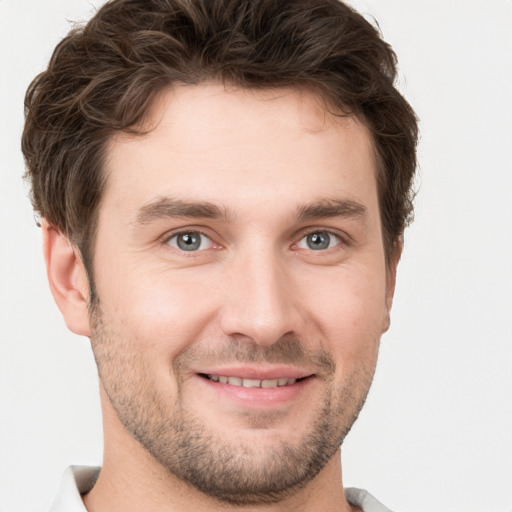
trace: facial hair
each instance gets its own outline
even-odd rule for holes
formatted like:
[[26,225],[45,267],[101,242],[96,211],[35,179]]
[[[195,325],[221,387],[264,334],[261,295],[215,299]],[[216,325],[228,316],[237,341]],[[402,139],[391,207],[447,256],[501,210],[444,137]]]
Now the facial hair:
[[[92,344],[101,382],[111,404],[123,426],[159,464],[172,474],[212,498],[231,505],[252,505],[274,503],[286,499],[305,486],[321,471],[338,450],[361,410],[370,387],[375,367],[375,361],[362,365],[339,386],[335,381],[336,365],[332,356],[322,348],[311,352],[298,338],[284,337],[268,347],[229,338],[216,345],[214,350],[199,346],[188,347],[173,360],[172,369],[177,385],[175,396],[162,396],[152,382],[152,371],[143,355],[126,333],[120,332],[105,318],[98,300],[91,311]],[[239,362],[248,363],[275,363],[316,369],[315,374],[322,379],[324,392],[320,403],[311,405],[315,410],[314,419],[299,444],[283,440],[264,451],[262,447],[233,437],[227,438],[206,423],[188,407],[183,390],[184,376],[193,362],[197,367],[198,361],[202,364]],[[275,414],[255,413],[247,419],[251,428],[264,428],[275,418]]]

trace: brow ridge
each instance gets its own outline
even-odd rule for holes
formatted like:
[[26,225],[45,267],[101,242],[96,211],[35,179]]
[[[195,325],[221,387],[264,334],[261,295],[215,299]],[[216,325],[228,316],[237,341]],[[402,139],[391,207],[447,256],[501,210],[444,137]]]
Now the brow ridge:
[[[176,217],[214,219],[226,219],[230,217],[227,210],[207,201],[188,201],[167,197],[161,197],[141,207],[136,218],[138,224],[147,224],[156,220]],[[297,217],[299,221],[303,221],[324,218],[342,217],[349,218],[365,217],[367,213],[366,207],[359,202],[349,199],[323,199],[299,206],[297,210]]]
[[195,201],[186,201],[167,197],[163,197],[144,205],[140,208],[136,219],[138,224],[146,224],[156,220],[175,217],[196,218],[205,218],[209,219],[226,218],[228,213],[211,202]]
[[322,218],[344,217],[347,218],[363,218],[367,216],[367,208],[362,204],[354,200],[348,199],[323,199],[309,204],[303,205],[298,208],[297,215],[300,221]]

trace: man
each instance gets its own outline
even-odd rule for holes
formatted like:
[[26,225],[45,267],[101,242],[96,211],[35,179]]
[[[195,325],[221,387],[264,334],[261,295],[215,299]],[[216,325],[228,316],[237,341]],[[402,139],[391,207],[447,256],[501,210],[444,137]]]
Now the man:
[[380,337],[387,329],[404,229],[410,216],[417,127],[413,111],[393,86],[396,57],[370,23],[338,1],[174,0],[115,0],[106,4],[84,28],[74,30],[58,45],[47,70],[35,79],[27,93],[23,146],[35,210],[40,215],[50,288],[70,330],[90,338],[99,373],[105,437],[103,467],[69,469],[53,510],[123,511],[280,510],[386,510],[368,492],[343,488],[339,448],[364,403],[375,369]]

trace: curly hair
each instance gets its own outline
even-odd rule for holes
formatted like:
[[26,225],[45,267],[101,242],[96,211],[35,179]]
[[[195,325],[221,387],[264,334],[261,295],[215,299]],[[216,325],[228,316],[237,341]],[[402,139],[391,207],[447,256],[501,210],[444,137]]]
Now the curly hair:
[[106,143],[114,133],[121,131],[137,132],[157,93],[175,83],[195,84],[215,80],[246,88],[303,87],[314,90],[337,110],[358,117],[370,130],[377,159],[377,184],[385,250],[388,261],[412,216],[413,180],[416,167],[417,119],[411,107],[394,86],[396,75],[396,55],[374,27],[350,7],[336,0],[113,0],[106,3],[87,24],[72,30],[55,49],[47,70],[36,77],[28,88],[25,101],[26,120],[22,143],[35,211],[66,236],[79,248],[90,277],[98,208],[105,182],[104,165]]

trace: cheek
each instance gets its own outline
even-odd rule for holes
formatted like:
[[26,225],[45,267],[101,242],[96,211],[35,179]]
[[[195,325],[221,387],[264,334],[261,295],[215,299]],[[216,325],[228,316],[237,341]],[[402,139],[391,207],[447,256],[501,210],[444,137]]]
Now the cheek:
[[103,309],[111,319],[115,319],[120,331],[125,333],[125,337],[133,343],[140,345],[150,353],[157,355],[165,354],[165,359],[173,357],[194,342],[206,327],[215,311],[215,301],[210,290],[204,285],[204,281],[188,279],[185,274],[166,272],[143,272],[133,267],[130,271],[116,274],[114,268],[98,287],[98,293]]
[[386,284],[382,273],[357,272],[348,270],[339,273],[328,280],[324,280],[325,285],[321,288],[317,288],[317,299],[316,304],[310,304],[309,308],[328,345],[326,349],[333,354],[339,367],[352,366],[368,359],[373,360],[377,355],[380,337],[385,330],[387,316],[386,301]]

